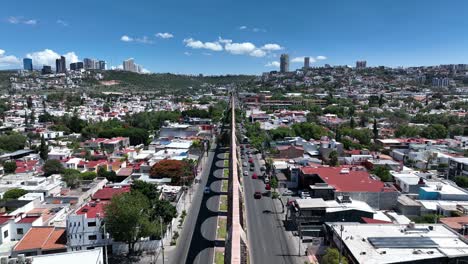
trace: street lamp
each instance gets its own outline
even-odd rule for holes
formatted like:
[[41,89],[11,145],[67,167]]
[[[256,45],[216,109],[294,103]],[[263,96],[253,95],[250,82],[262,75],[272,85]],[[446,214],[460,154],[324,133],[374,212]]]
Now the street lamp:
[[[344,227],[341,223],[340,228],[340,240],[341,238],[340,247],[339,262],[339,264],[342,264],[343,246],[343,238],[342,234],[344,230]],[[344,222],[344,219],[343,220]]]

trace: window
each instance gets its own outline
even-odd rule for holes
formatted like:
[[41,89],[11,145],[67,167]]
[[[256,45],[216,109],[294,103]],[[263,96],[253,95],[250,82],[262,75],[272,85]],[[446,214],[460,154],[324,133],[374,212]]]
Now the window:
[[89,235],[88,238],[90,240],[96,240],[97,238],[97,236],[95,235]]
[[88,227],[92,227],[96,226],[96,222],[88,222]]
[[3,234],[4,238],[7,238],[9,234],[8,235],[8,230],[4,231]]
[[18,235],[22,235],[23,233],[23,228],[17,228],[17,230],[16,230]]

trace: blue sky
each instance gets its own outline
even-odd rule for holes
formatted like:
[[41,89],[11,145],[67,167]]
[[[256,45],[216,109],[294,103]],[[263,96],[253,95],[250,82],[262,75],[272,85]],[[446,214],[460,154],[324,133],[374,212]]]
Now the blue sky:
[[[132,57],[147,70],[157,72],[220,74],[235,73],[258,73],[276,69],[280,53],[289,53],[291,59],[309,56],[317,61],[313,64],[354,65],[355,60],[366,59],[369,65],[403,66],[457,63],[468,63],[468,21],[466,17],[468,1],[404,0],[298,0],[294,1],[262,0],[236,0],[231,1],[215,0],[124,1],[116,0],[48,1],[24,0],[20,1],[7,1],[0,10],[0,69],[18,68],[19,60],[28,55],[33,58],[36,65],[53,61],[58,54],[65,54],[69,61],[87,57],[107,60],[109,66],[121,65],[122,60]],[[292,63],[292,68],[301,67],[301,63]]]

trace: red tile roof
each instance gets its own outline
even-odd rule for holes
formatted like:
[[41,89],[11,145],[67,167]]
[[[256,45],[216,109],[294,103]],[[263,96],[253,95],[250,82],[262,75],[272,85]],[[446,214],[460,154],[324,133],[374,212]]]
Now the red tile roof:
[[454,229],[462,229],[464,225],[468,224],[468,216],[463,216],[459,217],[450,217],[442,218],[441,217],[440,222],[445,224],[451,228]]
[[0,225],[1,225],[7,222],[13,218],[10,216],[5,215],[1,215],[0,218]]
[[104,217],[105,210],[105,206],[109,203],[106,201],[102,201],[100,202],[92,202],[88,203],[81,208],[77,211],[76,212],[77,215],[85,215],[87,219],[88,218],[96,218],[99,214],[99,217]]
[[361,217],[361,219],[362,219],[364,223],[369,224],[392,224],[392,222],[381,220],[364,217]]
[[125,186],[118,188],[108,187],[104,187],[104,188],[97,191],[92,197],[93,200],[98,200],[96,199],[103,200],[109,200],[115,195],[122,194],[120,193],[125,193],[130,191],[130,186]]
[[[325,182],[330,185],[335,187],[336,191],[341,192],[389,192],[396,191],[395,189],[390,187],[386,187],[384,183],[378,179],[371,178],[369,173],[364,170],[352,170],[352,167],[347,166],[331,167],[326,167],[320,166],[318,167],[305,167],[301,168],[302,174],[316,174]],[[350,173],[342,173],[342,169],[348,169]]]
[[41,249],[44,250],[48,250],[65,249],[66,247],[65,228],[45,227],[32,227],[15,247],[13,251],[28,251]]
[[36,216],[34,217],[26,217],[22,218],[19,222],[18,220],[18,223],[32,223],[40,217]]

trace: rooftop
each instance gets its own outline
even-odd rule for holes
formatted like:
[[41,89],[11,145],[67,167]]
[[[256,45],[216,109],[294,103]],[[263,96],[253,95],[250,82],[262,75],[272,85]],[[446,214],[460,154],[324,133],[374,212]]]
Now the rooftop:
[[104,188],[97,191],[92,197],[93,200],[109,200],[115,195],[131,191],[130,190],[130,186],[123,186],[121,187],[104,187]]
[[344,227],[341,237],[346,246],[359,263],[373,264],[394,263],[396,259],[401,262],[409,262],[427,259],[434,259],[438,258],[468,256],[468,244],[455,232],[441,224],[418,224],[413,227],[408,225],[392,224],[367,224],[345,223],[329,223],[336,236],[340,237],[340,225]]
[[355,170],[351,167],[339,166],[341,167],[329,167],[319,166],[317,167],[304,167],[301,169],[304,174],[316,174],[326,183],[335,187],[336,191],[341,192],[388,192],[397,191],[392,187],[388,187],[381,181],[377,178],[371,177],[369,173],[365,170]]
[[106,204],[107,206],[107,202],[89,202],[82,207],[78,210],[76,212],[77,215],[85,215],[87,219],[88,218],[91,218],[104,217],[105,209]]
[[66,239],[65,235],[66,229],[51,227],[32,227],[15,247],[13,251],[28,251],[40,249],[45,250],[49,250],[64,249],[66,246]]

